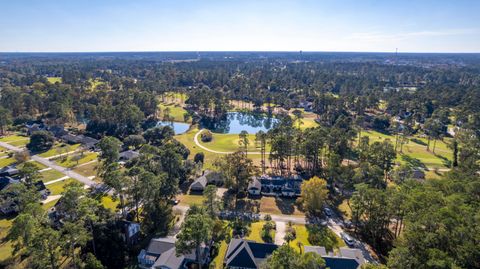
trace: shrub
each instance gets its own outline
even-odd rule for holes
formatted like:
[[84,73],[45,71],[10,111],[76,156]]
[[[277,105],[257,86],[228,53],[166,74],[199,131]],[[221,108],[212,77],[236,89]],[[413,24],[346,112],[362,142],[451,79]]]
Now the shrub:
[[203,164],[204,160],[204,154],[203,152],[199,152],[195,154],[194,158],[194,162],[197,163],[202,162]]
[[203,132],[202,131],[201,137],[201,141],[204,142],[211,142],[213,138],[212,133],[208,130]]

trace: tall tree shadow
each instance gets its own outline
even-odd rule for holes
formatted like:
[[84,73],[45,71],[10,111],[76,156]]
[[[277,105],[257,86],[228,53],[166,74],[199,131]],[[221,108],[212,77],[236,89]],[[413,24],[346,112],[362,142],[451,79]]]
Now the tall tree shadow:
[[282,213],[283,214],[289,215],[294,213],[295,211],[295,200],[293,199],[287,199],[279,197],[275,197],[275,202],[277,206]]
[[408,166],[413,167],[420,167],[424,169],[426,169],[426,165],[423,162],[416,158],[412,158],[411,156],[407,155],[402,155],[402,160],[405,161]]

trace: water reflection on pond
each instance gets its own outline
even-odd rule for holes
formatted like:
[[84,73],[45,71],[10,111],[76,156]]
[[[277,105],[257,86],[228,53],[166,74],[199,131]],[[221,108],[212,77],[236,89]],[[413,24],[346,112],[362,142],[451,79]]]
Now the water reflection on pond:
[[244,130],[250,134],[254,134],[260,131],[266,132],[274,126],[272,125],[279,120],[261,113],[230,112],[229,112],[224,119],[217,121],[211,122],[202,121],[202,127],[207,128],[217,133],[232,134],[238,134]]
[[187,123],[175,122],[158,121],[157,124],[157,126],[171,126],[174,131],[175,135],[181,134],[186,132],[189,128],[190,126],[191,125]]

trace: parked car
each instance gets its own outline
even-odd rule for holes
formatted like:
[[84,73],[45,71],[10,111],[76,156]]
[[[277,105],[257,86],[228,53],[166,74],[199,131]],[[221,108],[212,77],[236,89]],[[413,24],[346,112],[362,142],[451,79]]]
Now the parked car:
[[331,209],[327,207],[325,209],[324,207],[324,212],[326,216],[331,217],[333,213]]
[[355,239],[346,233],[341,233],[341,236],[342,238],[349,247],[354,247],[355,245]]

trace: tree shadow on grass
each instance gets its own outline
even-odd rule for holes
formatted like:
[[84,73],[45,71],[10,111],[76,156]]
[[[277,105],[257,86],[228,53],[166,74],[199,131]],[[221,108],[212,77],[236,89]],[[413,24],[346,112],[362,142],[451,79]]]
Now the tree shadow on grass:
[[295,211],[295,200],[293,199],[288,199],[277,197],[275,199],[276,206],[278,207],[282,214],[290,215],[294,213]]
[[452,163],[452,161],[445,157],[441,155],[439,155],[435,153],[434,155],[438,158],[442,160],[443,165],[447,167],[451,167]]
[[407,166],[414,167],[426,168],[426,165],[418,159],[417,158],[413,158],[410,156],[406,155],[402,155],[401,157],[403,161],[405,161]]
[[423,141],[417,138],[411,138],[410,140],[415,143],[423,146],[428,146],[426,145],[428,144]]

